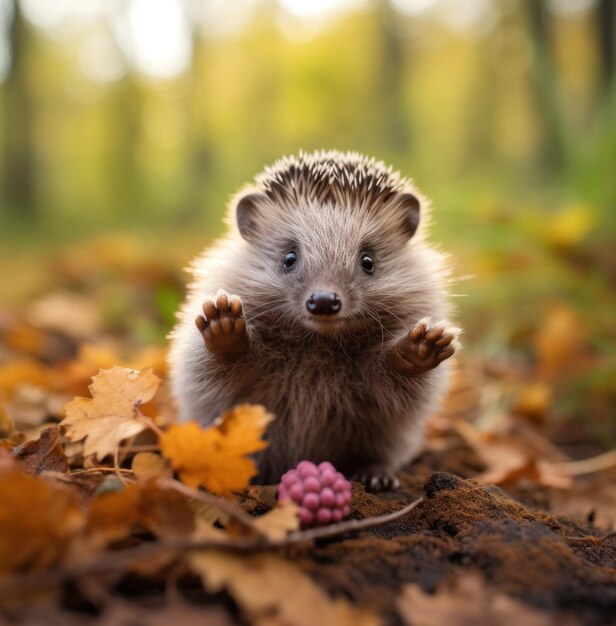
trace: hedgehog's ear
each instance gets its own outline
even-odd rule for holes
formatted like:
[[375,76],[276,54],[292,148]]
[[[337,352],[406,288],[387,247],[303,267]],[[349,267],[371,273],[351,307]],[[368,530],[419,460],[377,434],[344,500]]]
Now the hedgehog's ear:
[[413,194],[409,192],[399,193],[395,199],[396,204],[399,206],[404,213],[404,229],[410,239],[415,233],[419,225],[421,204],[419,199]]
[[240,233],[243,238],[248,241],[254,240],[259,209],[267,199],[265,195],[252,190],[244,193],[237,198],[235,202],[235,212],[237,225]]

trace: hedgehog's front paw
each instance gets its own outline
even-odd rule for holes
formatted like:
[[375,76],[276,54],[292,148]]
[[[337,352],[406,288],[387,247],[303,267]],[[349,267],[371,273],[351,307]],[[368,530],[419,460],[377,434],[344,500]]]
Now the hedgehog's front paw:
[[225,290],[220,289],[214,299],[205,300],[202,306],[204,315],[198,315],[194,321],[202,336],[209,352],[219,357],[231,357],[236,356],[246,351],[248,347],[248,341],[242,303],[238,296],[228,294]]
[[362,483],[367,491],[375,493],[377,492],[397,490],[400,486],[400,482],[394,473],[380,466],[371,466],[373,465],[361,469],[363,470],[357,472],[352,476],[352,480],[358,482]]
[[428,318],[420,321],[406,334],[400,340],[394,350],[398,369],[407,374],[418,374],[432,369],[445,360],[451,357],[460,346],[457,338],[461,332],[459,328],[452,326],[446,319],[432,326]]

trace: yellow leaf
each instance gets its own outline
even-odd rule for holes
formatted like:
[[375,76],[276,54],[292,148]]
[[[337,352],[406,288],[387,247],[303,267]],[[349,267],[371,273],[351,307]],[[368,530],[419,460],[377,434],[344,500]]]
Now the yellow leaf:
[[210,550],[195,553],[190,556],[190,567],[202,577],[204,588],[213,593],[226,589],[245,613],[248,623],[283,624],[287,626],[312,626],[316,624],[342,626],[376,626],[381,623],[378,617],[369,611],[354,606],[345,598],[332,598],[296,566],[278,556],[267,554],[237,556],[223,551]]
[[288,501],[280,502],[274,508],[254,520],[254,526],[272,540],[284,539],[288,533],[299,529],[298,507],[294,502]]
[[164,476],[170,474],[168,466],[165,460],[159,455],[152,452],[140,452],[133,457],[131,468],[136,477],[140,479],[145,479],[156,478],[160,476]]
[[160,437],[161,453],[169,459],[183,482],[194,488],[202,485],[214,493],[225,494],[245,488],[250,480],[257,473],[254,461],[247,456],[265,447],[267,443],[261,439],[266,427],[273,418],[263,406],[246,404],[238,406],[223,414],[221,422],[205,430],[193,421],[172,427]]
[[94,377],[90,390],[93,399],[77,398],[66,406],[66,417],[61,424],[67,428],[66,434],[70,441],[77,441],[86,437],[84,452],[85,456],[95,455],[99,459],[116,451],[119,442],[144,430],[145,424],[139,418],[138,408],[153,398],[161,381],[149,367],[140,372],[116,366],[110,369],[102,370]]

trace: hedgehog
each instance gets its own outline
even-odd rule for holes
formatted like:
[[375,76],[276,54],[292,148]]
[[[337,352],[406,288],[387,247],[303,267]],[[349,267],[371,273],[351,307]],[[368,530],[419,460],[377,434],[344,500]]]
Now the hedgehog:
[[411,181],[381,162],[354,152],[321,151],[283,158],[254,178],[254,184],[244,188],[229,203],[229,233],[191,263],[194,278],[170,339],[171,384],[181,420],[196,420],[207,426],[231,406],[244,402],[261,404],[276,416],[265,434],[270,445],[256,456],[259,483],[274,483],[301,460],[332,463],[342,472],[374,492],[398,488],[397,471],[422,450],[426,418],[437,408],[446,391],[450,358],[458,350],[460,330],[447,320],[450,270],[446,256],[426,242],[428,202]]

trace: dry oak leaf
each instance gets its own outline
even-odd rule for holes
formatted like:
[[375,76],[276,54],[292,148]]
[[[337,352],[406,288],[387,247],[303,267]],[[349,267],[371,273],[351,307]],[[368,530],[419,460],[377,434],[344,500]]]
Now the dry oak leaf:
[[64,556],[71,541],[83,528],[85,520],[76,496],[69,488],[59,486],[35,476],[25,474],[15,469],[7,468],[0,472],[0,567],[0,574],[46,568],[58,562]]
[[526,626],[572,626],[578,622],[561,614],[541,612],[518,601],[500,592],[496,592],[487,588],[482,578],[477,573],[471,573],[458,579],[456,585],[440,589],[434,594],[425,593],[418,585],[407,585],[401,592],[397,604],[405,624],[412,626],[474,626],[517,626],[522,624]]
[[11,452],[14,457],[20,461],[21,470],[30,474],[39,474],[45,471],[50,471],[63,473],[68,471],[69,467],[68,460],[64,452],[61,441],[59,426],[51,426],[43,430],[37,440],[29,440],[19,445],[12,448]]
[[189,560],[190,568],[201,576],[205,588],[213,593],[226,589],[246,615],[248,622],[257,626],[312,626],[316,624],[342,626],[378,626],[381,620],[371,612],[352,605],[348,600],[341,598],[332,598],[296,566],[278,556],[267,554],[240,556],[217,550],[208,550],[191,554]]
[[169,459],[183,482],[194,488],[204,486],[213,493],[226,494],[245,488],[250,480],[257,472],[254,462],[248,455],[264,448],[268,445],[261,437],[273,416],[261,405],[242,404],[224,413],[219,423],[207,429],[202,428],[198,423],[193,421],[170,427],[168,431],[160,436],[160,445],[163,456]]
[[146,368],[140,371],[115,366],[110,369],[102,370],[94,377],[89,388],[93,398],[76,398],[66,406],[66,417],[60,424],[66,427],[66,434],[71,442],[86,438],[84,452],[85,457],[93,455],[100,460],[108,454],[114,454],[120,441],[137,434],[146,428],[146,424],[140,418],[139,407],[150,400],[155,395],[161,380],[153,373],[151,368]]

